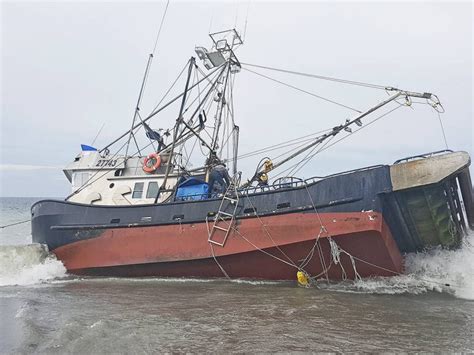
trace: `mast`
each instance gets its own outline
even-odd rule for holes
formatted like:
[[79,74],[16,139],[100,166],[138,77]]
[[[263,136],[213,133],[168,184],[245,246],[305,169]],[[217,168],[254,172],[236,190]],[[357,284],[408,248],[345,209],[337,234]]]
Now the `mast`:
[[233,155],[232,159],[233,159],[232,163],[233,167],[232,171],[234,176],[236,174],[238,170],[237,167],[238,156],[239,138],[239,130],[240,132],[239,126],[235,125],[234,124],[233,133]]
[[155,204],[160,194],[160,191],[166,189],[166,185],[167,181],[172,165],[172,161],[175,147],[180,125],[184,121],[183,117],[183,113],[186,101],[190,80],[192,75],[192,71],[195,64],[195,58],[191,57],[189,61],[188,74],[185,86],[184,94],[183,95],[179,113],[174,129],[173,138],[168,160],[168,164],[167,165],[163,182],[156,197]]
[[[216,111],[214,129],[210,146],[211,148],[206,164],[207,169],[214,158],[217,158],[217,152],[219,141],[219,136],[222,123],[223,113],[225,106],[230,112],[229,104],[228,91],[233,89],[229,87],[232,80],[229,79],[231,75],[240,72],[241,66],[234,52],[237,47],[243,44],[240,34],[234,29],[216,32],[209,35],[213,43],[212,47],[209,51],[203,47],[196,47],[195,51],[205,66],[208,70],[220,65],[225,65],[225,75],[222,76],[222,86],[217,93],[218,97],[218,105]],[[232,131],[233,155],[236,156],[237,152],[236,146],[238,146],[238,130],[233,121]],[[237,160],[234,159],[233,168],[234,174],[237,170]]]
[[212,150],[211,154],[217,150],[218,146],[219,136],[219,132],[222,122],[222,116],[224,107],[227,103],[226,96],[227,90],[228,80],[230,73],[229,62],[226,65],[226,73],[223,84],[222,91],[217,93],[219,97],[219,104],[216,113],[215,120],[215,124],[212,141],[211,146],[212,146]]

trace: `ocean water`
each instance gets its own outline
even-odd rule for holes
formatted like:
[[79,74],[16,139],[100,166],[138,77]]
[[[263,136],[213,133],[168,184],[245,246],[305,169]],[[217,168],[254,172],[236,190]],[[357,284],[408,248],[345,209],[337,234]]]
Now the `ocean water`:
[[[406,276],[368,279],[356,282],[327,283],[321,282],[313,288],[299,288],[295,282],[274,282],[149,278],[143,279],[99,278],[80,278],[67,274],[62,264],[39,245],[31,244],[30,225],[26,223],[0,230],[0,353],[128,353],[173,352],[294,352],[324,351],[337,352],[425,351],[430,352],[474,352],[474,236],[467,237],[462,248],[456,251],[435,250],[422,254],[413,254],[406,257]],[[36,199],[0,198],[0,225],[29,219],[29,207]]]

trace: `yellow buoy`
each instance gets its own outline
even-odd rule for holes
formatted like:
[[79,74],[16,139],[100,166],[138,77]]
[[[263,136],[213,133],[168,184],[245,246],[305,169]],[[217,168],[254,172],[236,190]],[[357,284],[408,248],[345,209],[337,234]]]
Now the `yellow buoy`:
[[303,271],[298,271],[297,274],[297,279],[298,283],[302,286],[307,286],[309,285],[309,281],[307,276],[305,272]]

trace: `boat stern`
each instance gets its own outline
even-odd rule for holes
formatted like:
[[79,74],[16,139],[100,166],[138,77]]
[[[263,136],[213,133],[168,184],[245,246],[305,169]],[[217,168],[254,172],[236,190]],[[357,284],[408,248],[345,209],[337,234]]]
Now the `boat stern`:
[[417,252],[431,247],[440,246],[447,248],[455,248],[459,247],[468,227],[474,229],[474,219],[472,191],[472,185],[469,170],[471,160],[469,154],[464,152],[441,151],[407,158],[396,161],[390,168],[392,192],[384,195],[385,216],[392,230],[401,252]]

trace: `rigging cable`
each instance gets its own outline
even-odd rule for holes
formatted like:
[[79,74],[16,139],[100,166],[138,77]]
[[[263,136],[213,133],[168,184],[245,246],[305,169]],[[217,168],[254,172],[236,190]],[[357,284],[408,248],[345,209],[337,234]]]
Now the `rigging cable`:
[[104,122],[96,135],[91,144],[91,146],[94,146],[95,141],[96,141],[105,125],[105,122]]
[[[298,171],[299,171],[298,166],[301,164],[305,165],[307,161],[311,159],[314,155],[318,153],[318,149],[321,147],[321,143],[320,143],[311,148],[311,149],[302,159],[297,162],[281,172],[275,176],[275,178],[282,177],[287,173],[289,177],[290,176]],[[326,144],[334,138],[333,136],[326,141]]]
[[281,81],[270,77],[260,73],[254,71],[247,68],[242,67],[242,69],[275,82],[293,89],[304,93],[322,100],[336,105],[344,108],[349,109],[358,113],[362,113],[363,112],[359,110],[341,103],[335,101],[331,99],[326,98],[295,86]]
[[153,53],[154,55],[157,46],[158,40],[160,36],[162,28],[168,8],[169,4],[170,1],[168,0],[166,4],[166,5],[161,21],[157,35],[154,45],[152,54]]
[[317,146],[316,152],[312,153],[310,153],[298,164],[291,170],[289,174],[292,175],[296,174],[317,154],[328,144],[334,139],[334,135],[320,145],[316,145],[315,149]]
[[293,168],[290,173],[291,175],[295,174],[299,171],[316,155],[326,146],[333,140],[335,136],[332,136],[327,140],[317,145],[316,147],[318,147],[316,151],[312,150],[315,153],[311,153],[301,160],[302,165],[298,165]]
[[330,81],[346,84],[371,88],[385,90],[387,86],[380,85],[348,80],[330,77],[293,71],[265,66],[247,63],[240,63],[243,65],[265,69],[291,74],[308,77],[313,78]]
[[[310,156],[303,159],[303,160],[307,160],[303,166],[307,164],[314,156],[328,149],[343,140],[351,136],[357,132],[367,127],[386,116],[395,111],[403,106],[398,105],[398,106],[379,116],[363,126],[355,130],[349,134],[337,140],[326,146],[321,147],[321,148]],[[290,169],[286,169],[281,173],[276,176],[277,177],[281,175],[284,172],[288,171]],[[298,163],[291,167],[289,168],[295,167]],[[300,170],[299,168],[296,172]]]
[[129,136],[125,153],[125,156],[127,156],[130,142],[130,140],[133,136],[133,138],[138,150],[140,150],[134,134],[134,128],[137,115],[140,109],[141,101],[145,92],[150,70],[151,68],[153,59],[158,41],[167,11],[169,3],[169,0],[168,0],[160,25],[159,29],[154,45],[152,53],[150,53],[148,59],[145,71],[142,82],[137,101],[133,118]]
[[[109,170],[105,170],[107,166],[102,166],[104,167],[99,168],[95,173],[91,175],[87,181],[83,183],[80,187],[65,198],[66,201],[71,197],[76,194],[80,192],[85,188],[93,183],[97,181],[109,173]],[[127,160],[131,158],[136,156],[138,154],[142,155],[139,149],[135,153],[128,157],[124,157],[124,161],[118,165],[123,164],[125,169],[125,164]],[[110,159],[114,159],[127,144],[126,140],[125,143],[114,153]],[[104,170],[106,171],[101,175],[94,179],[99,173],[103,171]],[[148,148],[151,144],[150,142],[149,144],[144,147],[143,149],[144,149]],[[166,107],[167,106],[160,108],[160,110]],[[142,127],[140,126],[137,128],[139,129]]]
[[165,93],[164,95],[157,104],[151,112],[155,112],[173,88],[184,72],[188,65],[188,60],[176,78],[172,84]]
[[328,129],[319,131],[303,136],[269,146],[261,148],[257,150],[245,153],[237,157],[237,159],[244,159],[256,155],[270,151],[276,150],[290,146],[303,143],[309,142],[314,140],[316,138],[307,138],[319,134],[323,133],[333,130],[331,129]]
[[[156,115],[161,112],[175,102],[184,95],[184,92],[176,96],[168,102],[159,108],[154,111],[143,120],[145,122],[149,121],[151,119]],[[106,146],[99,151],[102,152],[109,148],[111,146],[116,143],[129,134],[131,130],[129,128],[129,130],[121,135],[113,141]],[[216,67],[204,78],[199,81],[200,82],[204,81],[208,77],[212,75],[222,67]],[[142,125],[140,123],[133,127],[133,129],[135,129]],[[189,87],[188,91],[193,89],[195,87]]]
[[185,169],[188,165],[195,148],[196,145],[199,140],[196,136],[194,142],[194,143],[190,151],[188,158],[185,163],[184,165]]
[[[159,28],[157,34],[154,44],[152,52],[150,55],[150,56],[152,59],[155,55],[156,50],[157,46],[165,19],[167,13],[170,0],[167,0],[167,1],[164,12],[162,16]],[[145,90],[146,84],[148,79],[148,75],[145,79],[144,89],[142,90]],[[151,67],[151,62],[150,65]]]
[[379,120],[386,116],[404,106],[396,106],[396,107],[381,115],[376,118],[363,126],[355,130],[349,134],[337,140],[320,151],[323,151],[328,149],[339,142],[349,137],[359,131],[365,128]]
[[440,112],[436,110],[438,117],[441,129],[443,136],[444,142],[447,150],[449,149],[448,145],[444,128],[440,114]]
[[[155,108],[152,112],[147,118],[142,120],[142,122],[144,122],[150,119],[157,113],[168,107],[171,103],[171,102],[158,109],[158,108],[162,101],[166,98],[168,94],[172,89],[188,65],[189,61],[188,61],[185,66],[176,79],[169,89],[167,91]],[[141,124],[142,125],[138,125],[134,128],[136,129],[135,134],[141,129],[143,125]],[[211,75],[216,74],[213,78],[214,81],[217,77],[218,75],[219,74],[215,71],[210,74]],[[210,82],[204,87],[204,91],[209,86],[211,82]],[[145,146],[141,149],[145,149],[148,148],[151,144],[149,144]],[[174,101],[182,95],[180,95],[174,98],[172,102]],[[198,83],[204,80],[205,79],[200,79]],[[192,105],[196,100],[196,99],[190,104]],[[136,155],[137,152],[132,155],[132,157]],[[186,112],[189,108],[189,106],[186,110]]]

